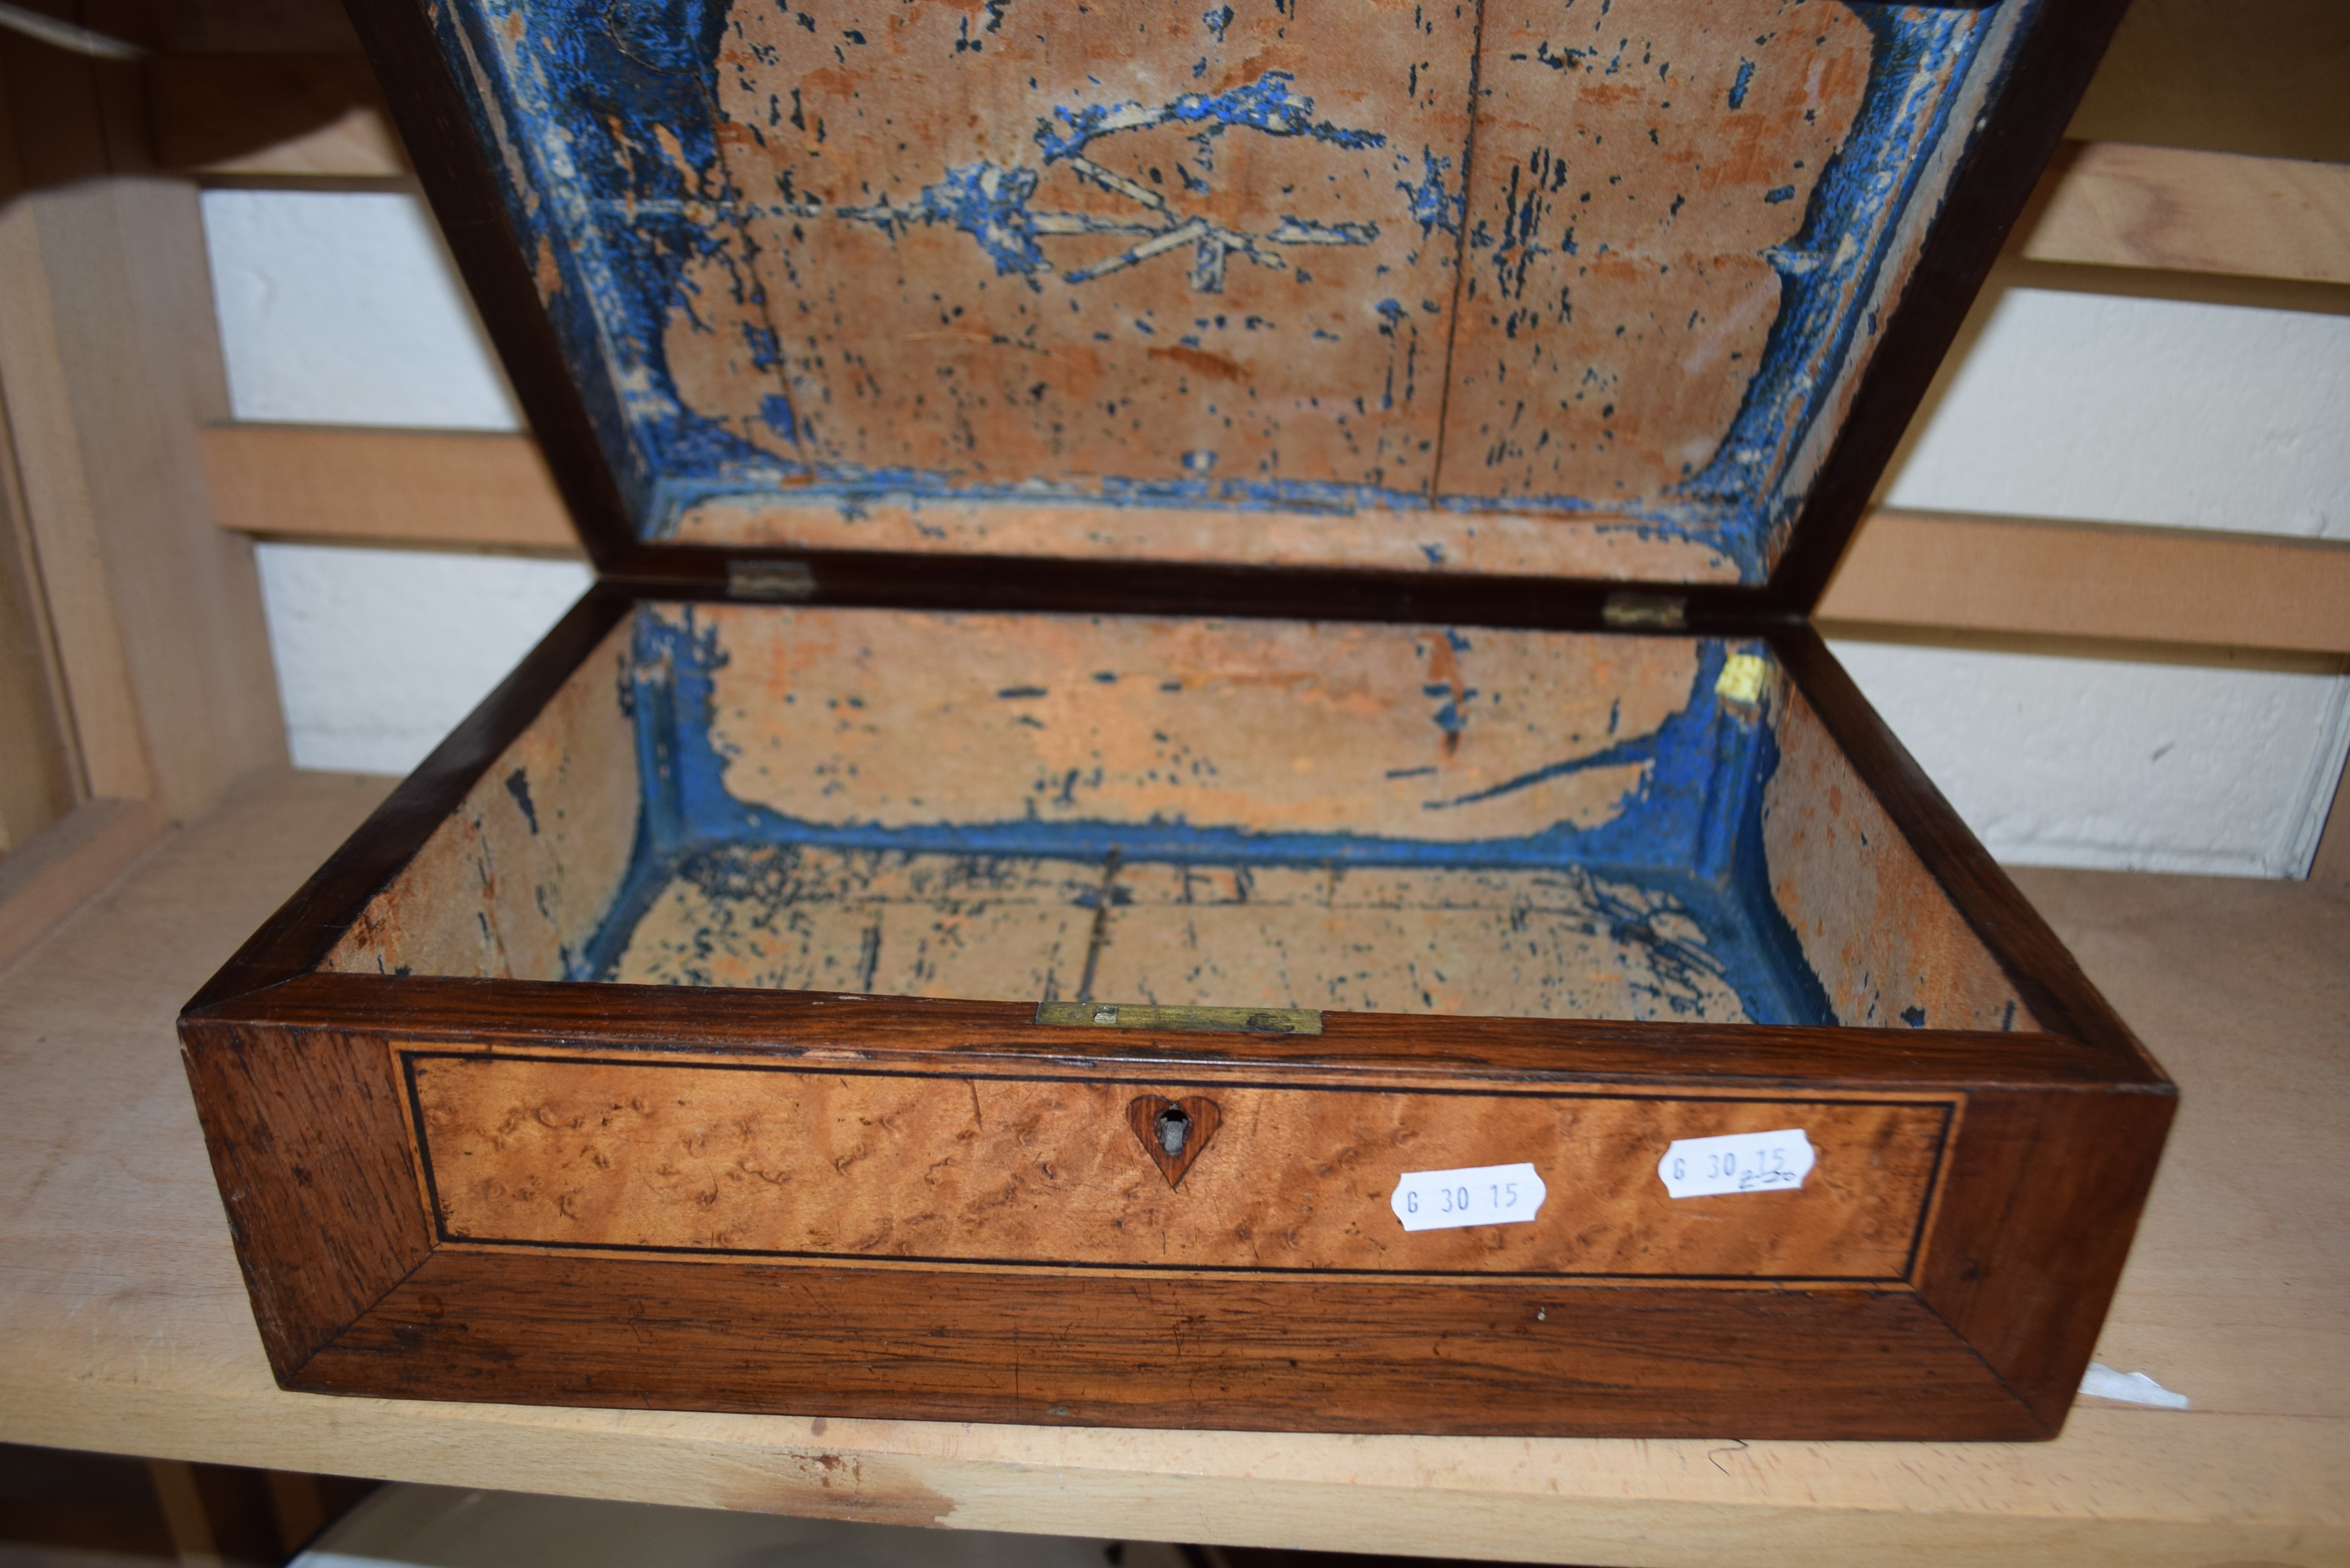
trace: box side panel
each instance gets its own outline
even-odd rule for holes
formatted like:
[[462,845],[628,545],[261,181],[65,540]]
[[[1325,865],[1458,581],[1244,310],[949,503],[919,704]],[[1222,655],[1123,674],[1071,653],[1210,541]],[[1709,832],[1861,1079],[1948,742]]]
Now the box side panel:
[[2178,1103],[2168,1084],[2057,1093],[1980,1089],[1970,1096],[1965,1127],[1953,1152],[1949,1191],[1918,1277],[1920,1293],[2051,1427],[2061,1425],[2088,1363],[2130,1246]]
[[1220,1429],[1813,1438],[2038,1438],[2049,1435],[1936,1317],[1908,1295],[1392,1283],[1367,1290],[1360,1282],[1007,1276],[969,1271],[819,1269],[442,1251],[372,1314],[305,1368],[300,1386],[318,1391],[414,1397],[906,1418]]
[[544,980],[579,978],[590,940],[618,894],[637,846],[641,793],[629,682],[629,628],[624,620],[588,656],[390,884],[369,902],[319,966],[328,971],[376,974],[424,973]]
[[[659,660],[707,680],[705,744],[723,761],[717,784],[730,804],[816,826],[951,829],[1032,824],[1025,846],[1048,849],[1055,825],[1111,824],[1131,843],[1157,824],[1203,843],[1220,831],[1234,851],[1361,847],[1357,858],[1400,858],[1418,844],[1435,860],[1509,859],[1506,848],[1444,853],[1444,845],[1489,846],[1547,833],[1624,837],[1610,859],[1661,862],[1692,836],[1699,783],[1659,774],[1710,772],[1714,703],[1707,676],[1722,653],[1707,640],[1336,623],[946,614],[700,605],[652,607],[639,660],[650,673]],[[712,819],[723,803],[689,797],[683,808]]]
[[292,1378],[316,1350],[363,1314],[429,1255],[432,1242],[396,1076],[380,1038],[329,1030],[186,1019],[181,1021],[183,1057],[218,1184],[265,1345],[280,1382]]
[[1997,1031],[2042,1028],[1998,962],[1857,774],[1799,687],[1786,681],[1776,726],[1780,762],[1762,792],[1762,835],[1770,893],[1825,989],[1836,1021],[1848,1025]]

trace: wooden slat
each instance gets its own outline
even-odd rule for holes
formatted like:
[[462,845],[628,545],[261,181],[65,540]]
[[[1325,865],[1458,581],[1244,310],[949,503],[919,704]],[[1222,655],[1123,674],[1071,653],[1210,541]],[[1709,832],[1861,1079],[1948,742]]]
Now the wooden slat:
[[56,193],[26,194],[16,161],[7,82],[0,86],[0,427],[11,443],[23,521],[46,609],[84,787],[91,795],[143,798],[153,787],[130,673],[117,619],[82,444],[43,245],[42,207],[61,198]]
[[2044,202],[2022,247],[2027,260],[2274,277],[2350,285],[2350,165],[2111,142],[2069,143],[2043,183]]
[[356,55],[239,55],[165,56],[145,66],[148,107],[157,159],[164,167],[233,182],[251,176],[280,181],[401,180],[410,170],[365,58]]
[[2329,542],[2095,524],[1879,511],[1869,515],[1817,609],[1821,621],[1877,623],[2092,639],[2112,639],[2350,654],[2350,546]]
[[227,424],[203,431],[203,452],[216,521],[226,529],[256,535],[577,552],[580,545],[535,441],[522,435]]
[[6,281],[0,281],[0,384],[88,795],[152,800],[175,818],[199,813],[237,777],[285,756],[282,722],[250,549],[213,527],[194,436],[201,424],[225,414],[227,401],[195,192],[187,184],[148,177],[124,71],[0,36],[8,132],[22,189],[0,213]]
[[2134,0],[2070,123],[2072,138],[2213,149],[2272,157],[2350,161],[2350,114],[2343,113],[2343,84],[2350,79],[2350,10],[2338,0],[2265,0],[2250,11],[2201,0]]
[[[1881,512],[1870,514],[1818,610],[1821,619],[2086,639],[2108,639],[2350,654],[2350,547],[2326,542],[2038,521]],[[577,542],[536,447],[525,436],[225,425],[203,432],[215,516],[224,527],[262,536],[501,548],[577,550]]]

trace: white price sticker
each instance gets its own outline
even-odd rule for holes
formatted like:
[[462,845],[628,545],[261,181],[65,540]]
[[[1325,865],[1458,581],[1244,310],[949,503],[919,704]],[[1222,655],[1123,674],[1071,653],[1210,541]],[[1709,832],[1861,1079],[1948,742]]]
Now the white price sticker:
[[1530,1162],[1510,1165],[1405,1173],[1399,1179],[1391,1199],[1391,1209],[1407,1231],[1532,1221],[1546,1198],[1546,1187]]
[[1773,1190],[1800,1189],[1814,1163],[1814,1151],[1803,1129],[1798,1128],[1675,1140],[1659,1164],[1659,1174],[1672,1199]]

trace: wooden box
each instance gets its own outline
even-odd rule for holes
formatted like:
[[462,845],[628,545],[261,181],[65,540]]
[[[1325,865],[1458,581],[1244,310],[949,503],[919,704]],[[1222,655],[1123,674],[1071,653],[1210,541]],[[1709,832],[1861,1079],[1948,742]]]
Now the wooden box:
[[1777,1438],[2033,1438],[2058,1430],[2092,1347],[2174,1109],[2173,1089],[1861,699],[1804,619],[2116,17],[2111,0],[1904,7],[1815,0],[1199,1],[353,0],[428,191],[601,574],[598,587],[184,1012],[185,1057],[265,1342],[286,1387],[417,1397],[1150,1427]]

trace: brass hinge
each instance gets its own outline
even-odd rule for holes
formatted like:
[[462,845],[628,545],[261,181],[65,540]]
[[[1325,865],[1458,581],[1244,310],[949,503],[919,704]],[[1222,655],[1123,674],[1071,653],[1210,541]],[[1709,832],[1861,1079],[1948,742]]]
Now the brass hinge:
[[1291,1009],[1045,1002],[1039,1004],[1035,1022],[1043,1025],[1244,1033],[1264,1034],[1322,1034],[1323,1019],[1319,1011]]
[[736,559],[727,562],[727,589],[731,598],[769,602],[799,602],[813,598],[817,586],[814,573],[806,562],[788,560]]
[[1603,621],[1610,628],[1678,630],[1685,627],[1686,598],[1680,596],[1650,595],[1627,592],[1611,592],[1603,604]]

